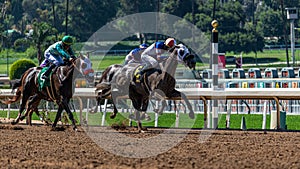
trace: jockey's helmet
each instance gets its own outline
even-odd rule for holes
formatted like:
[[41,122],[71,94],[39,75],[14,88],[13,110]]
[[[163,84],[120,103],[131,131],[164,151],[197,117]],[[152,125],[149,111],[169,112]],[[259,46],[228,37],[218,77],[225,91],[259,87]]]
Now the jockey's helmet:
[[72,40],[71,36],[64,36],[62,40],[63,43],[67,45],[72,45],[73,43],[73,38]]
[[144,44],[139,45],[139,49],[140,48],[144,49],[148,47],[148,45],[144,43]]
[[176,46],[176,42],[174,38],[168,38],[167,40],[166,38],[165,45],[170,48],[172,48],[175,44]]

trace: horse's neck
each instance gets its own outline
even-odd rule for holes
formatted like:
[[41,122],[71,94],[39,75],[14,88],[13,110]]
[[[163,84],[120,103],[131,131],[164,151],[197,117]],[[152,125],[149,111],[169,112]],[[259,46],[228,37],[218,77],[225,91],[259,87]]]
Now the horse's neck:
[[177,56],[172,53],[170,57],[169,56],[165,63],[162,69],[164,73],[165,72],[169,74],[174,77],[175,73],[178,63],[178,62],[176,57]]
[[61,76],[62,83],[73,83],[75,80],[78,74],[79,73],[75,73],[75,66],[73,65],[70,66],[62,67],[57,71],[61,71],[60,78]]

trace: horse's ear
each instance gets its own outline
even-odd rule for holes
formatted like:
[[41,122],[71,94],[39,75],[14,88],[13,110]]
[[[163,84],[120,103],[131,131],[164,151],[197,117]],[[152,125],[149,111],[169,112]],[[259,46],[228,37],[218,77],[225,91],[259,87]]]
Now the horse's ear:
[[89,54],[91,53],[87,52],[86,57],[89,58]]
[[80,52],[79,51],[79,55],[81,59],[84,59],[84,55]]
[[176,47],[176,45],[175,45],[168,50],[171,54],[173,52]]

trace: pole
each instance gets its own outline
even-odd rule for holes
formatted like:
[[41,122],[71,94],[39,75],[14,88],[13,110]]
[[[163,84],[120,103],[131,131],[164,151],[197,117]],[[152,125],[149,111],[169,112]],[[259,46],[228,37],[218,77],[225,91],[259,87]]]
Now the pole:
[[159,24],[158,26],[159,21],[159,17],[160,5],[160,0],[157,0],[157,6],[156,21],[156,30],[155,39],[157,43],[158,39],[158,36],[157,31],[158,33],[158,28]]
[[66,23],[65,32],[67,36],[68,34],[68,16],[69,4],[69,0],[66,0]]
[[[52,0],[52,5],[53,19],[53,26],[56,30],[56,21],[55,8],[55,4],[54,0]],[[57,33],[55,33],[55,38],[57,39],[55,39],[57,42],[58,37]]]
[[192,0],[192,25],[193,23],[192,30],[192,42],[193,46],[191,47],[195,48],[196,47],[195,44],[194,27],[195,23],[195,14],[194,10],[195,12],[194,7],[194,0]]
[[[212,74],[213,82],[212,89],[214,92],[218,90],[218,30],[217,32],[218,22],[215,20],[213,20],[211,24],[213,26],[212,33],[212,39],[211,37],[212,43],[212,52],[211,56],[212,64]],[[213,106],[212,109],[212,128],[217,128],[218,124],[218,100],[216,99],[212,99]]]
[[6,20],[5,24],[6,22],[6,64],[7,68],[6,66],[7,72],[7,76],[9,76],[9,42],[8,27],[8,23]]
[[294,25],[294,19],[291,19],[290,24],[291,38],[291,52],[293,63],[293,67],[295,67],[295,40]]

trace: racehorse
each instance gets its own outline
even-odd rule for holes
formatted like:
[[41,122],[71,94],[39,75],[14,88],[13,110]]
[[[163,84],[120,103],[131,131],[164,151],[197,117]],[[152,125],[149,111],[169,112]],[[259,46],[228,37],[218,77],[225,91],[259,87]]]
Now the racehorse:
[[[92,64],[88,57],[80,54],[80,56],[68,62],[65,66],[61,66],[54,70],[54,72],[50,76],[49,83],[50,85],[40,89],[40,85],[38,79],[42,70],[40,67],[36,67],[28,69],[22,76],[19,82],[15,84],[13,89],[17,87],[16,95],[11,99],[2,102],[6,104],[10,104],[16,102],[22,98],[22,100],[19,111],[18,116],[11,124],[17,124],[21,120],[28,116],[27,122],[31,123],[31,116],[33,112],[38,110],[37,107],[39,103],[42,99],[49,101],[55,102],[58,106],[58,110],[54,121],[51,128],[55,129],[58,121],[61,116],[62,111],[65,110],[67,113],[72,123],[74,130],[77,130],[74,118],[72,113],[69,107],[69,102],[73,95],[75,90],[75,80],[81,73],[89,83],[94,83],[94,71],[92,68]],[[21,114],[25,109],[27,103],[27,109],[24,115]]]
[[[98,84],[96,86],[96,90],[94,91],[98,92],[96,99],[97,100],[97,104],[94,109],[93,112],[96,113],[98,109],[98,105],[100,107],[100,111],[102,111],[100,105],[102,100],[111,96],[111,88],[110,83],[116,72],[122,68],[124,66],[120,64],[113,64],[115,65],[111,65],[104,70],[100,79],[99,80]],[[114,107],[114,111],[118,111],[116,107],[115,108],[115,104]]]
[[[98,106],[100,107],[100,111],[102,111],[100,105],[102,100],[106,99],[111,98],[111,82],[113,78],[117,71],[118,71],[124,66],[119,64],[113,64],[115,65],[111,65],[104,70],[101,77],[98,82],[96,86],[96,90],[94,91],[98,92],[97,95],[96,99],[97,101],[97,105],[93,108],[92,112],[95,113],[98,111]],[[115,113],[111,114],[111,118],[115,118],[116,115],[118,111],[114,103],[113,105],[114,112]],[[154,112],[161,114],[164,108],[165,107],[162,107],[159,109],[154,108]],[[155,96],[152,97],[155,98]],[[149,116],[148,118],[150,118]]]
[[[111,94],[113,98],[115,103],[119,96],[123,96],[128,94],[130,99],[132,100],[133,106],[135,109],[135,117],[130,117],[138,121],[138,131],[141,132],[142,131],[141,120],[144,116],[148,107],[149,99],[155,94],[161,99],[165,99],[165,96],[171,99],[174,98],[182,98],[186,103],[189,110],[189,114],[190,118],[194,118],[194,112],[190,103],[184,94],[176,90],[175,87],[176,81],[174,77],[178,62],[180,62],[192,69],[195,67],[194,55],[189,54],[188,49],[183,45],[178,45],[170,50],[171,54],[166,60],[161,68],[161,69],[154,68],[146,70],[139,78],[135,74],[140,66],[139,64],[129,64],[121,68],[115,75],[111,82]],[[163,102],[163,107],[165,107],[167,103]],[[141,117],[140,112],[144,112]],[[116,112],[113,112],[114,117]]]

